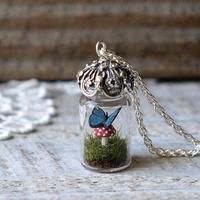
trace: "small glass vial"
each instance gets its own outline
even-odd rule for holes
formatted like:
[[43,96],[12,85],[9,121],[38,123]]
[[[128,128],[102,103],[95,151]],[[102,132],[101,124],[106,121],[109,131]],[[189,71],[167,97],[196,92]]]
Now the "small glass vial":
[[[82,95],[80,99],[80,117],[81,137],[82,135],[81,144],[81,162],[86,169],[94,170],[100,172],[114,172],[119,171],[126,168],[130,166],[131,162],[130,145],[130,135],[131,111],[131,99],[127,96],[121,96],[117,98],[109,98],[100,96],[96,96],[92,98],[89,98],[83,95]],[[108,127],[104,125],[104,122],[96,127],[91,127],[90,120],[95,120],[96,118],[101,121],[100,117],[102,117],[102,120],[108,120]],[[114,121],[112,117],[115,117]],[[109,120],[113,121],[109,123]]]
[[80,123],[82,139],[81,150],[81,162],[86,168],[100,172],[115,172],[126,168],[131,165],[130,144],[131,121],[132,112],[131,99],[128,91],[133,89],[134,83],[134,77],[129,68],[122,62],[121,62],[119,57],[114,56],[106,51],[106,47],[104,43],[97,43],[96,48],[97,55],[99,56],[99,60],[95,60],[91,64],[87,64],[85,68],[77,73],[77,81],[82,93],[80,100]]

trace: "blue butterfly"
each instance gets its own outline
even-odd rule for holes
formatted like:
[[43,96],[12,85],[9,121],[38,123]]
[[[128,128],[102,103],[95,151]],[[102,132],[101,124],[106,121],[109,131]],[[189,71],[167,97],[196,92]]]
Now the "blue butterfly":
[[94,107],[94,108],[91,115],[90,114],[89,120],[89,124],[91,128],[96,128],[102,126],[104,126],[106,128],[110,126],[113,122],[117,116],[121,109],[121,107],[115,110],[112,114],[108,116],[108,115],[107,111],[105,114],[104,110],[98,107]]

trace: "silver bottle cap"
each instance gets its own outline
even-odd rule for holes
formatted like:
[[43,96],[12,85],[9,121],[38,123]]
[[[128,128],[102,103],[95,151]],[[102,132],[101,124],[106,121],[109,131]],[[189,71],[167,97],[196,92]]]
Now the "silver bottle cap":
[[86,64],[86,67],[82,70],[78,72],[77,77],[77,81],[79,85],[81,91],[84,95],[88,97],[92,97],[96,95],[102,95],[111,98],[117,97],[123,94],[126,89],[132,89],[134,85],[134,77],[130,67],[122,58],[118,56],[113,52],[106,49],[105,43],[101,42],[97,42],[96,47],[96,51],[99,58],[98,60],[94,60],[91,64]]

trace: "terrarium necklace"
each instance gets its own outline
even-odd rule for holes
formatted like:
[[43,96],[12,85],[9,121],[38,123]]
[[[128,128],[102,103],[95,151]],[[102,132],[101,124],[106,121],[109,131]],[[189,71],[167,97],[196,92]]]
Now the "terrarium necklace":
[[[77,78],[80,89],[83,94],[80,99],[80,124],[82,135],[82,156],[81,161],[84,166],[89,169],[101,172],[115,172],[129,167],[131,163],[130,146],[130,140],[131,130],[130,125],[132,122],[131,108],[134,107],[136,121],[138,125],[138,130],[144,141],[145,145],[152,154],[165,157],[174,157],[183,156],[192,157],[200,154],[200,141],[195,138],[174,121],[174,119],[166,113],[165,109],[160,105],[148,89],[137,72],[134,68],[113,52],[106,49],[106,45],[102,42],[98,42],[96,45],[96,50],[99,60],[95,60],[91,64],[87,64],[86,67],[77,74]],[[149,138],[147,129],[145,126],[143,118],[143,114],[140,108],[140,99],[138,95],[138,90],[142,91],[145,96],[156,112],[162,117],[163,117],[166,123],[173,128],[176,133],[184,137],[186,141],[194,145],[194,149],[165,149],[154,146],[151,139]]]

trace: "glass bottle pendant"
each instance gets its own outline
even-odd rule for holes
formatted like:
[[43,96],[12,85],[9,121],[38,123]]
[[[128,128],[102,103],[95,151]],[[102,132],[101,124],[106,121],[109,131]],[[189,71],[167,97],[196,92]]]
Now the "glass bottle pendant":
[[[131,98],[125,90],[126,87],[133,88],[133,78],[131,73],[124,66],[112,59],[104,57],[99,50],[99,42],[97,45],[97,53],[100,59],[89,64],[87,64],[85,68],[78,73],[77,77],[78,83],[82,93],[80,100],[80,123],[82,139],[81,142],[81,164],[88,169],[100,172],[115,172],[126,168],[131,165],[130,142],[131,122],[132,113]],[[104,43],[100,44],[104,46]]]
[[131,99],[127,96],[121,96],[117,98],[108,98],[100,96],[96,96],[95,98],[89,98],[82,95],[80,99],[80,117],[81,133],[82,137],[81,142],[81,163],[88,169],[89,169],[101,172],[114,172],[119,171],[126,168],[131,164],[130,145],[130,127],[128,126],[131,122]]

